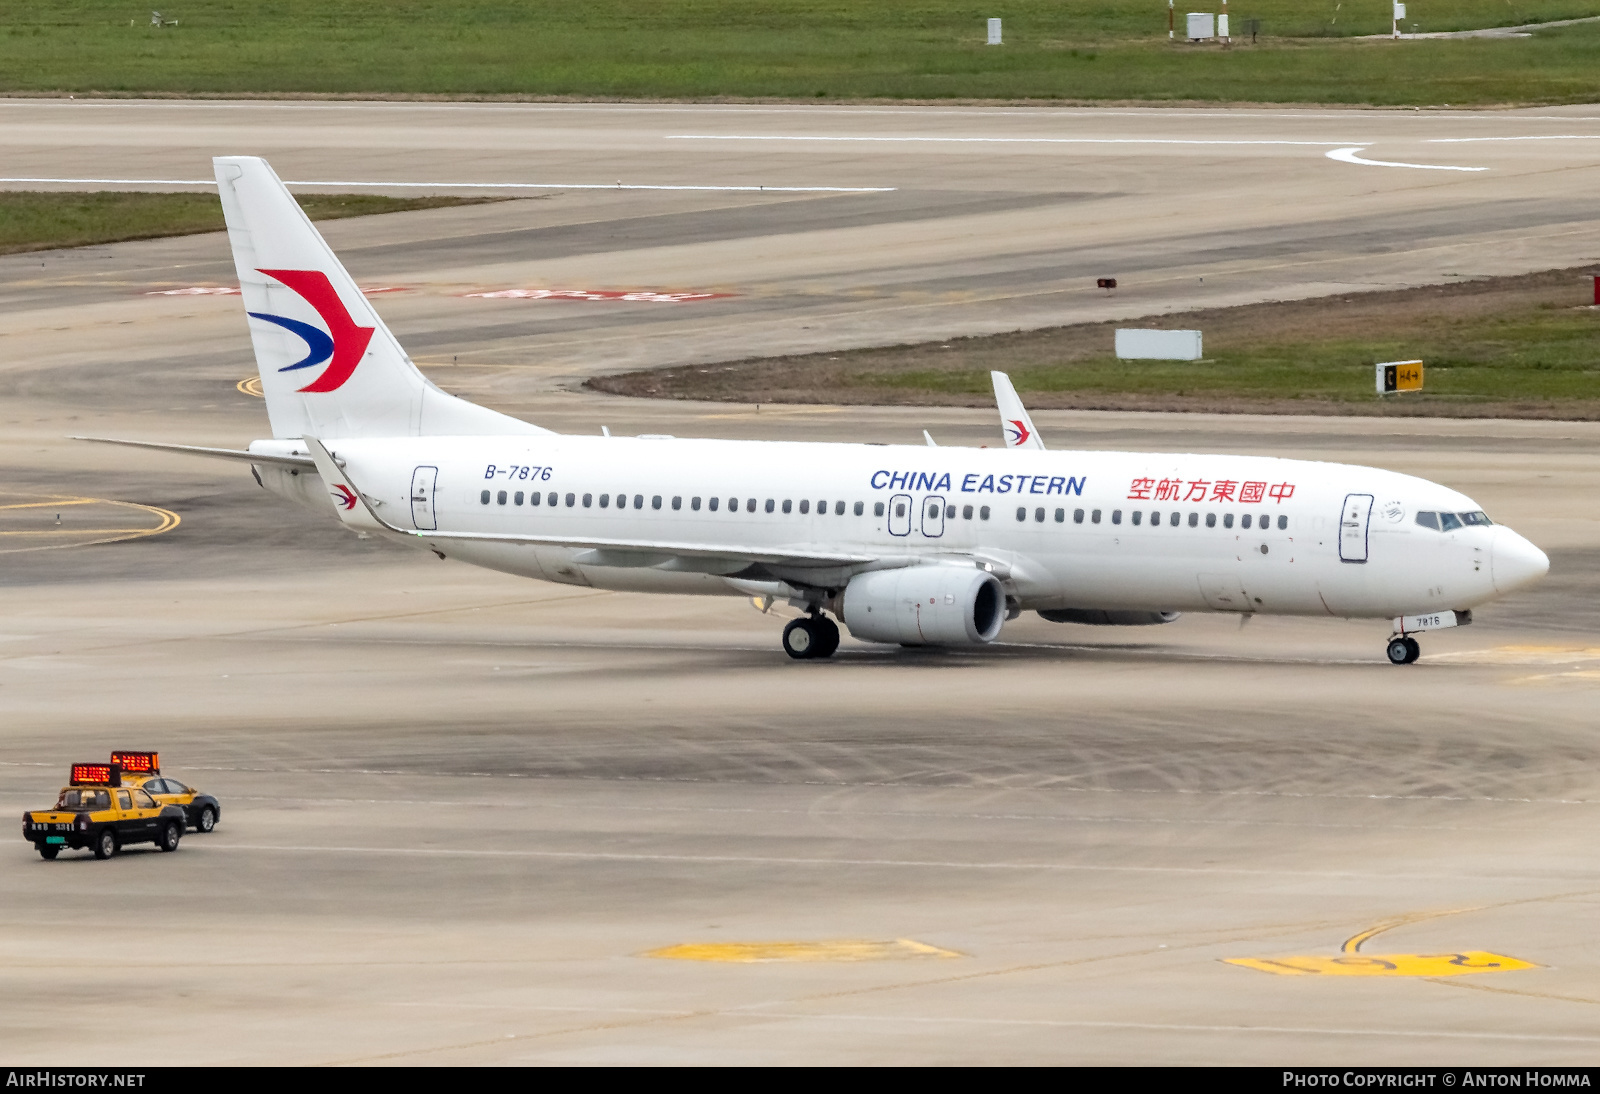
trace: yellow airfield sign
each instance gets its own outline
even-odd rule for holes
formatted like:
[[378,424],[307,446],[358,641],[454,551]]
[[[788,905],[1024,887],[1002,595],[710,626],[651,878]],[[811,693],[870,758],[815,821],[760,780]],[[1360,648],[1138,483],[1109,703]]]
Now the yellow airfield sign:
[[1380,395],[1412,391],[1420,391],[1423,387],[1423,362],[1419,360],[1380,363],[1376,364],[1376,390]]

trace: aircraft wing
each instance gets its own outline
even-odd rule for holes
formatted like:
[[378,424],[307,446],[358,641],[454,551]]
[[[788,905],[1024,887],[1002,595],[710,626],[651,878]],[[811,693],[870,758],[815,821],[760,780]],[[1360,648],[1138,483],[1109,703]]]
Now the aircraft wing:
[[577,559],[580,564],[599,566],[657,566],[688,571],[718,572],[722,568],[714,564],[759,563],[821,567],[873,563],[879,556],[815,551],[805,548],[753,548],[745,545],[499,533],[423,531],[398,527],[381,518],[372,504],[319,440],[308,436],[303,439],[329,491],[333,505],[344,523],[362,530],[381,530],[429,542],[462,541],[586,549],[588,556]]
[[1007,449],[1029,448],[1043,450],[1044,446],[1007,373],[991,370],[991,378],[1002,423],[1002,432]]

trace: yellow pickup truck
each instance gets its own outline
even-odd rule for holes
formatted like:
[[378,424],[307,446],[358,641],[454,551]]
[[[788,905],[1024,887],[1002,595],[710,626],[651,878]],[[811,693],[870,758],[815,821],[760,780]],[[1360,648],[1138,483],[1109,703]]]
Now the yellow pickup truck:
[[64,849],[90,849],[100,859],[110,858],[128,844],[149,842],[165,853],[177,850],[188,821],[182,807],[162,804],[138,787],[122,786],[120,766],[112,764],[73,764],[68,786],[62,788],[54,808],[24,812],[23,837],[33,842],[42,858],[53,861]]

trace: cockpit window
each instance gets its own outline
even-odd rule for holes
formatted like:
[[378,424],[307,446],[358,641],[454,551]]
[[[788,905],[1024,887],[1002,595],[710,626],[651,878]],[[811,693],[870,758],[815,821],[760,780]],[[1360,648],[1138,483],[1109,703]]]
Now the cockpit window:
[[1419,511],[1416,516],[1416,524],[1436,530],[1439,528],[1438,513],[1432,512]]
[[1439,513],[1440,525],[1440,530],[1447,532],[1460,528],[1462,524],[1461,520],[1456,514],[1447,512]]
[[1475,525],[1482,526],[1487,526],[1493,523],[1483,511],[1476,511],[1474,512],[1458,514],[1463,524],[1471,526]]
[[1421,511],[1416,514],[1416,524],[1436,530],[1448,532],[1466,526],[1489,526],[1494,524],[1483,511],[1460,513]]

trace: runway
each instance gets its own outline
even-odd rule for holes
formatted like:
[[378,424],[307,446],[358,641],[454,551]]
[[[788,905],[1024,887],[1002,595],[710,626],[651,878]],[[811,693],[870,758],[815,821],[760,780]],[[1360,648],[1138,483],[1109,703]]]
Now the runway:
[[[0,856],[0,1053],[8,1063],[898,1063],[1593,1064],[1600,985],[1590,934],[1600,890],[1593,849],[1600,794],[1593,709],[1600,664],[1600,426],[1578,423],[1046,413],[1035,420],[1051,446],[1252,452],[1378,464],[1458,487],[1551,553],[1547,582],[1479,610],[1473,627],[1427,637],[1417,666],[1389,667],[1373,624],[1188,616],[1167,627],[1100,630],[1019,618],[989,650],[936,653],[846,643],[832,664],[791,663],[777,648],[780,621],[741,602],[649,598],[535,584],[406,553],[272,501],[235,467],[65,442],[71,432],[237,446],[265,430],[237,297],[145,295],[230,281],[224,240],[202,236],[0,259],[0,448],[8,475],[0,513],[0,801],[14,811],[49,800],[68,764],[120,748],[158,747],[169,771],[222,799],[222,826],[168,854],[42,861],[18,838]],[[1,102],[0,137],[15,176],[189,178],[212,152],[264,151],[288,178],[629,179],[897,187],[886,195],[769,196],[760,191],[590,191],[325,226],[363,285],[393,288],[377,305],[439,384],[560,430],[710,436],[994,443],[992,416],[971,410],[667,405],[582,394],[573,381],[602,369],[985,329],[1579,263],[1595,253],[1585,140],[1426,145],[1438,136],[1600,133],[1585,111],[1463,115],[625,107]],[[1477,173],[1377,168],[1326,159],[1328,145],[953,146],[666,140],[671,133],[750,133],[1061,137],[1374,138],[1363,157],[1490,167]],[[504,288],[731,292],[691,303],[466,297]],[[1400,954],[1486,963],[1471,953],[1525,962],[1519,970],[1407,975]],[[1109,255],[1129,256],[1115,298],[1082,284]],[[156,529],[160,533],[82,547],[94,528]]]

